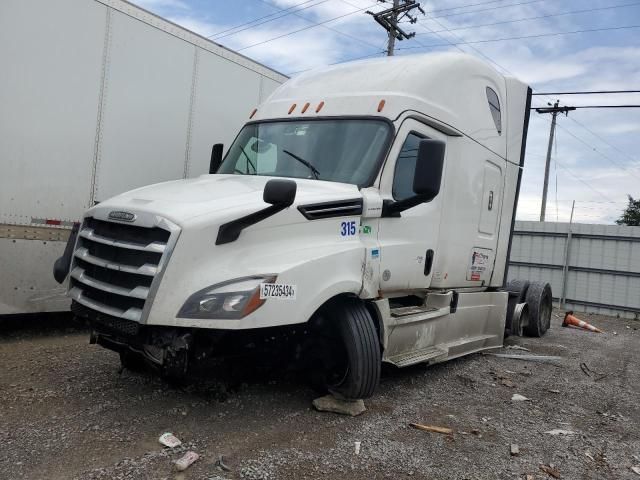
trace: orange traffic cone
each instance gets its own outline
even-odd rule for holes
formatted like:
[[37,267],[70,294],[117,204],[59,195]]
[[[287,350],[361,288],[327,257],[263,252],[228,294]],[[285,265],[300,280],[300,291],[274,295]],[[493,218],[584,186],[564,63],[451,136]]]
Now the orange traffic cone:
[[573,326],[585,329],[593,332],[600,333],[604,333],[603,331],[586,322],[579,319],[573,315],[573,311],[568,311],[565,315],[564,320],[562,324],[563,327]]

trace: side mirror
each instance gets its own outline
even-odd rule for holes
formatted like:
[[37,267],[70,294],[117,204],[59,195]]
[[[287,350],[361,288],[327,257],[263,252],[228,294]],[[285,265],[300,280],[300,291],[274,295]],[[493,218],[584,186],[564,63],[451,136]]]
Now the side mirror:
[[223,144],[219,143],[213,145],[211,155],[209,171],[209,174],[215,174],[218,170],[222,161],[223,148]]
[[439,194],[444,163],[445,151],[445,142],[438,140],[426,139],[421,141],[419,145],[414,174],[413,185],[414,196],[398,201],[385,200],[383,204],[382,217],[398,216],[403,211],[423,203],[433,200]]
[[425,139],[420,142],[416,162],[416,166],[414,174],[413,189],[417,196],[421,197],[421,202],[429,202],[439,194],[442,177],[442,172],[444,163],[445,149],[445,143],[439,140]]
[[295,181],[284,179],[271,179],[266,183],[263,194],[263,199],[265,203],[285,208],[293,204],[296,195],[297,185]]

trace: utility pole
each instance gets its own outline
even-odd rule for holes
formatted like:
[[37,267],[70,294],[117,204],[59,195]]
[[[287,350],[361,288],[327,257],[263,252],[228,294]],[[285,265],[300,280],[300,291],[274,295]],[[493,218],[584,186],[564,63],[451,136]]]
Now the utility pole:
[[[381,25],[388,33],[387,56],[393,56],[394,52],[396,39],[400,41],[404,39],[408,39],[414,37],[416,32],[406,33],[399,25],[400,21],[407,16],[410,24],[416,23],[417,19],[409,14],[410,11],[417,8],[423,15],[424,11],[416,0],[392,0],[394,5],[390,8],[376,13],[369,11],[365,13],[372,15],[375,21]],[[388,0],[377,0],[381,3],[387,3]]]
[[549,176],[551,156],[556,125],[556,121],[558,113],[564,113],[568,116],[568,112],[575,109],[575,107],[559,107],[559,100],[557,100],[553,106],[549,103],[550,108],[538,108],[535,110],[539,113],[552,113],[552,119],[549,140],[546,158],[544,179],[542,201],[540,215],[540,222],[544,222],[545,220]]
[[[394,28],[389,30],[388,35],[387,56],[393,56],[394,52],[396,36],[395,37],[396,32],[395,27],[397,27],[397,14],[398,13],[394,13],[391,23]],[[391,8],[396,12],[399,5],[400,0],[393,0],[393,8]]]

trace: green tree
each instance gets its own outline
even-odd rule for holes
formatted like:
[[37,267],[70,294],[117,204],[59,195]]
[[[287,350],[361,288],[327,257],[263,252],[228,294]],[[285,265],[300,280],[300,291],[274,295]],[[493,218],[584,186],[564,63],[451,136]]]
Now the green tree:
[[621,217],[615,222],[619,225],[640,226],[640,199],[636,200],[630,195],[628,195],[629,202]]

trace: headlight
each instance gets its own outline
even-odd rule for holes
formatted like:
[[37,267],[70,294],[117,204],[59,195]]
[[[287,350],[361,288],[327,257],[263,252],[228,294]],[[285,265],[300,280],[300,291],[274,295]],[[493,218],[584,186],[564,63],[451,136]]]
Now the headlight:
[[265,300],[260,298],[260,283],[275,283],[276,275],[269,276],[255,276],[240,278],[210,286],[191,295],[184,304],[178,313],[178,317],[187,318],[212,319],[239,319],[246,316],[264,304]]

